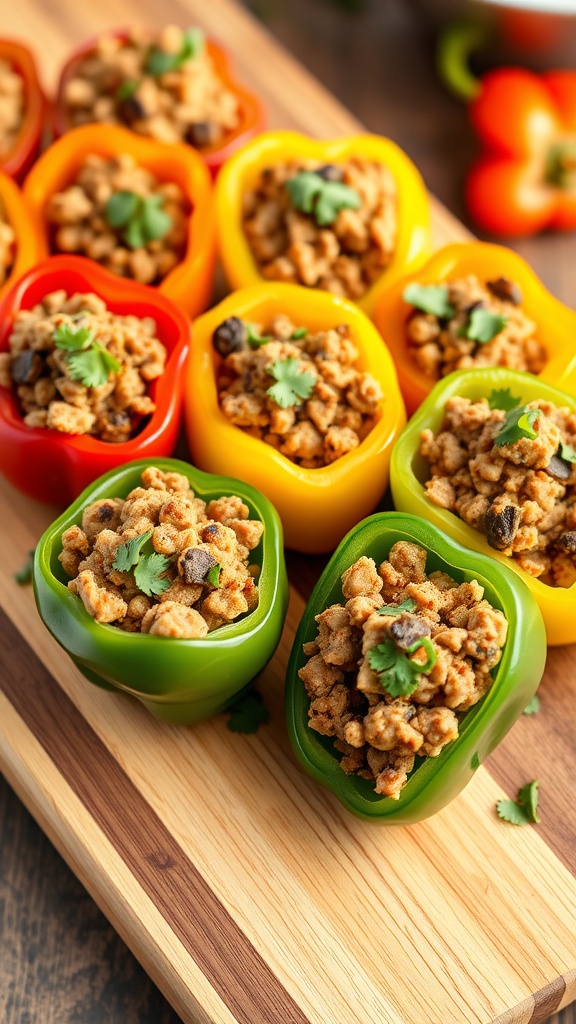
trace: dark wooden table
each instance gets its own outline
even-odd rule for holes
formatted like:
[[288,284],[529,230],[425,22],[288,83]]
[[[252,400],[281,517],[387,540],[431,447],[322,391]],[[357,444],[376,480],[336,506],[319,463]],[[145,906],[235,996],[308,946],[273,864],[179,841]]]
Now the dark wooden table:
[[[179,1024],[177,1017],[6,783],[0,780],[0,1024]],[[474,152],[474,142],[467,124],[465,108],[443,90],[434,73],[432,39],[406,0],[371,0],[356,14],[326,0],[256,0],[250,6],[276,36],[372,130],[389,136],[399,143],[418,164],[430,189],[471,228],[461,201],[463,173]],[[551,235],[513,245],[528,260],[552,292],[571,305],[576,295],[576,238],[572,235]],[[550,1020],[550,1024],[576,1024],[575,1003]]]

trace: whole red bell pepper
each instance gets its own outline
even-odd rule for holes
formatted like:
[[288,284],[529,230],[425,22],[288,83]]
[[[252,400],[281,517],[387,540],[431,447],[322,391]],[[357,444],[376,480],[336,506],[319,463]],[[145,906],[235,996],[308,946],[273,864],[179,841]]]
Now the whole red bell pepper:
[[512,67],[496,69],[482,76],[478,92],[469,107],[472,124],[485,148],[469,172],[466,184],[466,202],[471,215],[483,230],[501,236],[527,236],[545,229],[569,230],[576,228],[576,70],[556,71],[539,75],[527,70]]

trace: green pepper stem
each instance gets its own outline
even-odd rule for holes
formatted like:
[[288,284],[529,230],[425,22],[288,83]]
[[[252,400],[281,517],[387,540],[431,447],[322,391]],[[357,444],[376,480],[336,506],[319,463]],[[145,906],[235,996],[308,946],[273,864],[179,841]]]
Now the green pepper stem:
[[544,169],[545,180],[550,184],[563,189],[571,187],[576,181],[576,143],[571,141],[566,141],[553,144],[548,151]]
[[437,659],[437,655],[431,641],[428,637],[424,637],[417,640],[410,646],[406,650],[408,654],[414,654],[418,649],[424,648],[428,656],[426,663],[422,667],[418,666],[420,674],[427,674],[432,670],[436,663]]
[[481,82],[470,70],[468,63],[471,54],[486,43],[488,34],[484,26],[465,20],[457,20],[448,24],[439,34],[436,49],[436,66],[439,77],[448,90],[459,99],[467,102],[478,96],[481,88]]

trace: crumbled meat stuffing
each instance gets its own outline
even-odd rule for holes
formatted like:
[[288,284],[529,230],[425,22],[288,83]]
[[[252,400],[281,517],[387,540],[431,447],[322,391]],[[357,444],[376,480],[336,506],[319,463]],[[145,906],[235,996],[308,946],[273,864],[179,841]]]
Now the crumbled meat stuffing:
[[[395,251],[397,235],[397,197],[396,184],[390,171],[383,165],[360,158],[352,158],[337,166],[322,167],[317,161],[303,160],[280,163],[262,171],[255,185],[243,198],[243,227],[251,249],[263,277],[317,287],[354,300],[361,298],[391,262]],[[320,227],[312,214],[301,212],[292,205],[286,182],[303,170],[314,171],[324,177],[327,173],[357,191],[362,202],[358,209],[341,209],[331,224]]]
[[[508,625],[502,613],[485,601],[483,588],[475,581],[460,584],[442,572],[425,573],[426,552],[416,544],[400,541],[391,548],[388,559],[378,567],[371,558],[363,556],[342,575],[343,603],[332,605],[317,616],[318,638],[303,647],[309,659],[299,673],[310,698],[309,726],[320,734],[333,737],[336,749],[342,753],[341,768],[348,774],[356,774],[375,782],[375,792],[397,800],[414,765],[415,756],[437,757],[458,735],[459,715],[477,703],[492,685],[491,670],[499,663]],[[415,673],[412,693],[392,697],[387,691],[389,675],[371,668],[372,651],[387,643],[399,659],[405,659],[412,648],[413,667],[424,663],[421,652],[410,646],[422,636],[431,647],[434,665],[425,673]],[[412,611],[377,613],[380,606],[390,608],[407,602]]]
[[[286,316],[278,316],[264,327],[257,325],[259,342],[255,348],[250,345],[247,325],[236,318],[229,318],[213,334],[214,347],[224,358],[217,371],[219,402],[223,413],[231,422],[272,446],[292,461],[305,468],[319,468],[327,465],[356,448],[372,429],[380,416],[383,397],[379,384],[371,375],[356,368],[359,352],[347,325],[314,333],[300,329]],[[276,384],[270,369],[287,360],[296,360],[298,374],[309,374],[310,385],[308,397],[303,399],[294,396],[294,404],[282,408],[268,391]],[[252,335],[256,325],[250,325]]]
[[[16,314],[9,339],[10,352],[0,352],[0,386],[15,387],[25,424],[34,427],[47,427],[67,433],[89,433],[106,442],[118,443],[126,441],[141,429],[145,420],[155,411],[155,403],[147,393],[148,384],[163,374],[167,351],[156,335],[156,324],[152,319],[112,313],[100,297],[92,293],[67,295],[63,290],[46,295],[41,303],[28,310],[21,310]],[[64,326],[74,333],[83,328],[120,364],[119,372],[109,372],[107,382],[98,387],[88,387],[78,379],[72,379],[67,351],[57,347],[54,338],[57,329]]]
[[[249,520],[249,508],[236,495],[224,496],[207,503],[195,496],[185,475],[149,467],[142,475],[142,484],[129,493],[125,500],[114,498],[96,501],[84,509],[81,526],[75,525],[63,532],[60,561],[70,580],[68,588],[80,597],[86,609],[98,622],[111,624],[129,632],[143,632],[168,637],[191,638],[199,637],[254,610],[258,605],[257,566],[248,564],[249,554],[259,543],[265,526],[258,520]],[[154,555],[166,556],[157,569],[158,593],[146,594],[139,586],[134,568],[120,570],[115,565],[120,549],[126,552],[128,543],[141,539],[141,558],[145,560]]]
[[179,26],[169,25],[153,39],[134,29],[129,30],[126,39],[104,34],[98,39],[94,49],[77,64],[73,75],[65,85],[63,100],[71,127],[91,122],[122,123],[136,133],[164,142],[186,142],[199,149],[219,144],[238,127],[240,114],[238,98],[218,76],[212,59],[197,30],[194,56],[186,57],[187,47],[186,34]]
[[24,121],[24,109],[25,105],[24,84],[22,76],[5,60],[0,60],[0,157],[6,155],[14,146]]
[[[436,380],[456,370],[489,366],[503,366],[537,374],[541,372],[547,360],[546,352],[536,335],[536,326],[521,309],[521,296],[517,285],[501,277],[482,284],[474,274],[447,283],[448,301],[455,314],[448,318],[415,309],[406,323],[410,354],[424,373]],[[505,324],[491,340],[485,343],[464,336],[473,309],[480,309],[505,318]]]
[[[87,256],[114,273],[147,284],[157,284],[180,263],[185,252],[189,206],[179,186],[173,182],[161,182],[147,169],[138,165],[131,155],[123,154],[110,158],[92,154],[86,157],[75,177],[64,190],[51,196],[46,207],[45,215],[50,228],[52,251],[56,253],[74,253]],[[126,193],[133,194],[134,211],[131,219],[115,228],[115,219],[110,213],[110,202]],[[139,229],[143,205],[157,205],[161,211],[161,224],[149,233],[146,221],[144,233]]]
[[435,504],[452,512],[485,535],[490,545],[513,559],[529,574],[552,586],[569,587],[576,582],[576,551],[571,539],[576,526],[576,466],[572,454],[576,441],[576,414],[569,409],[541,400],[528,403],[524,408],[539,411],[531,427],[536,437],[521,436],[511,443],[497,445],[495,441],[505,425],[505,413],[499,409],[491,409],[485,397],[476,403],[457,396],[446,401],[444,422],[438,435],[427,429],[421,433],[421,452],[431,468],[426,485],[427,496]]

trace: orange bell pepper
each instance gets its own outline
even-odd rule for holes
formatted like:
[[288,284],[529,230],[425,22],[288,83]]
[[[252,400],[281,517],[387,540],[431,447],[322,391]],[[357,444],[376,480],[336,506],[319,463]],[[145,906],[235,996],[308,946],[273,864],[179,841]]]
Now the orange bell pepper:
[[10,177],[0,171],[0,202],[5,218],[13,229],[15,234],[15,254],[10,274],[0,288],[0,300],[19,277],[36,263],[40,257],[40,249],[32,218],[21,193],[18,187]]
[[220,254],[226,275],[232,288],[239,288],[264,281],[250,249],[242,224],[242,204],[244,193],[254,185],[261,171],[276,163],[300,158],[317,160],[324,164],[341,162],[356,155],[388,166],[395,179],[398,191],[398,232],[396,248],[392,261],[357,303],[370,316],[381,290],[400,274],[422,263],[430,251],[430,214],[427,194],[419,173],[410,160],[394,142],[374,135],[350,136],[334,140],[316,140],[291,131],[277,131],[263,134],[246,145],[228,161],[218,177],[216,188],[216,206]]
[[0,60],[6,62],[22,77],[24,84],[24,119],[13,148],[0,159],[0,170],[18,180],[22,178],[34,161],[39,151],[44,130],[47,107],[45,96],[41,87],[33,55],[27,47],[10,39],[0,39]]
[[576,395],[576,353],[573,340],[576,335],[576,313],[563,304],[548,292],[527,263],[516,253],[502,246],[486,243],[473,242],[451,244],[436,252],[426,264],[382,291],[375,313],[374,320],[389,348],[395,363],[400,386],[409,416],[418,408],[437,382],[419,368],[411,354],[406,329],[406,322],[412,307],[403,300],[403,292],[409,283],[436,284],[475,275],[482,281],[503,277],[518,284],[522,294],[522,307],[528,317],[536,323],[539,339],[547,351],[549,359],[538,378]]
[[[237,476],[263,492],[275,505],[282,519],[287,547],[307,553],[320,553],[332,550],[352,526],[375,507],[387,487],[392,447],[405,422],[405,413],[391,357],[373,325],[355,304],[329,293],[286,283],[264,283],[234,293],[193,323],[193,338],[185,388],[185,418],[189,445],[195,464],[206,471]],[[212,345],[212,333],[226,318],[234,316],[246,321],[267,324],[273,317],[285,313],[296,323],[316,332],[348,323],[360,352],[357,367],[371,373],[379,382],[384,393],[381,418],[359,446],[325,467],[313,469],[301,468],[264,441],[251,436],[228,420],[219,407],[215,372],[221,360]]]
[[[217,75],[227,88],[236,95],[239,107],[239,123],[235,129],[227,133],[224,140],[199,150],[213,177],[217,174],[223,163],[241,146],[263,129],[266,119],[263,105],[257,97],[233,78],[229,55],[213,40],[206,40],[206,47]],[[58,84],[54,115],[54,126],[56,135],[60,136],[71,130],[67,118],[63,97],[66,84],[76,73],[78,65],[95,47],[98,38],[91,38],[76,47],[62,68]],[[107,34],[125,38],[128,33],[124,30],[120,29]]]
[[66,188],[75,177],[87,155],[93,153],[109,158],[126,153],[131,155],[161,181],[172,181],[179,185],[191,207],[185,258],[158,284],[158,291],[170,299],[186,314],[195,316],[205,309],[211,297],[215,259],[215,219],[210,176],[202,159],[196,151],[185,145],[159,143],[139,136],[119,126],[100,124],[91,124],[74,129],[50,146],[36,164],[24,182],[24,195],[30,209],[37,233],[42,257],[50,255],[50,237],[44,211],[50,196]]

